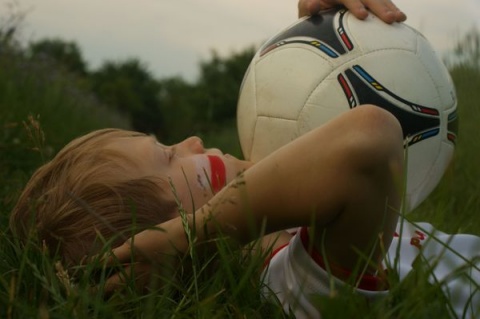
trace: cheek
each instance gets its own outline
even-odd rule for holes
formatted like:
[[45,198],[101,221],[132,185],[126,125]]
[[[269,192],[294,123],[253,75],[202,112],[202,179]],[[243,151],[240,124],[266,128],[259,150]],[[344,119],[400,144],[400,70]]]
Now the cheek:
[[194,163],[193,168],[192,177],[194,177],[193,186],[201,189],[207,191],[210,189],[210,184],[209,180],[210,172],[210,166],[208,161],[206,157],[202,156],[197,156],[192,159]]

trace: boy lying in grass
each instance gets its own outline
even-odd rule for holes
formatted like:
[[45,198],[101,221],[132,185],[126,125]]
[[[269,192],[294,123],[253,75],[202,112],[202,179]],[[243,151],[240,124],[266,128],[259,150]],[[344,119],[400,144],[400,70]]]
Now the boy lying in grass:
[[[403,172],[403,144],[401,127],[393,115],[375,106],[363,104],[290,143],[257,163],[239,160],[216,149],[205,149],[200,138],[192,137],[172,146],[165,146],[152,137],[140,133],[110,129],[93,132],[71,142],[51,161],[38,170],[27,185],[11,216],[11,228],[18,237],[26,241],[33,233],[70,267],[84,263],[88,257],[99,253],[107,240],[115,247],[105,262],[111,265],[123,265],[125,269],[109,278],[106,285],[106,291],[121,289],[127,276],[134,276],[139,288],[144,288],[159,271],[172,268],[194,245],[203,250],[215,249],[215,239],[222,236],[244,245],[256,240],[263,250],[271,253],[260,279],[265,283],[264,296],[278,298],[286,311],[292,310],[298,318],[319,317],[321,311],[315,302],[315,295],[326,295],[347,287],[369,299],[379,298],[388,292],[385,268],[394,269],[402,279],[411,269],[415,259],[431,269],[432,279],[443,283],[444,291],[452,306],[451,315],[472,317],[479,314],[480,297],[478,293],[480,238],[466,235],[449,236],[441,233],[430,236],[433,230],[427,223],[418,227],[399,221]],[[402,21],[405,15],[385,8],[393,8],[390,1],[366,1],[353,0],[342,2],[361,18],[363,2],[387,21]],[[299,15],[326,7],[323,1],[299,1]],[[459,275],[448,277],[455,270]],[[128,239],[133,230],[137,234]]]

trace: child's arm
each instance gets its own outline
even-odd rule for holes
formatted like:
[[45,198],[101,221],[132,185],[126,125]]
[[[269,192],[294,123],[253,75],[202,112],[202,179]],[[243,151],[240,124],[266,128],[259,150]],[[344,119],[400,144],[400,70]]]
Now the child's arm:
[[[267,233],[297,226],[315,226],[314,244],[325,249],[330,261],[345,268],[353,268],[359,260],[357,250],[367,255],[373,250],[374,259],[381,258],[382,249],[373,249],[373,244],[379,237],[384,247],[388,247],[396,224],[400,196],[403,154],[402,132],[399,123],[390,113],[373,106],[361,106],[343,114],[325,125],[310,132],[285,146],[250,168],[196,212],[194,226],[193,217],[189,215],[189,226],[196,229],[197,242],[206,242],[220,233],[228,236],[244,244],[261,236],[260,230],[265,222]],[[148,230],[135,235],[133,243],[133,257],[140,265],[135,271],[148,271],[148,264],[170,262],[168,256],[186,252],[188,247],[181,219],[177,218],[158,226],[165,231]],[[120,262],[130,262],[132,257],[132,240],[112,251]],[[121,282],[118,276],[113,276],[108,283],[113,287]]]
[[314,14],[322,10],[328,9],[336,5],[343,5],[349,9],[356,17],[363,20],[368,16],[367,8],[386,23],[401,22],[406,20],[406,15],[397,8],[391,0],[299,0],[298,5],[298,15],[301,17]]

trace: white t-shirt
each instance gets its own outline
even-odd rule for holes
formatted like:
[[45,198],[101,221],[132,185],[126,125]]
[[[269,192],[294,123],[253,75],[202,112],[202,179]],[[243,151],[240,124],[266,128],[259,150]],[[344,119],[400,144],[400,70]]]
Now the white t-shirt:
[[[390,247],[384,261],[384,266],[389,269],[395,269],[402,281],[412,269],[413,261],[420,262],[433,271],[429,279],[431,283],[443,282],[442,287],[443,291],[453,307],[451,317],[468,318],[475,318],[480,317],[480,237],[463,234],[450,235],[436,230],[429,223],[418,223],[414,225],[405,221],[403,225],[399,223]],[[327,295],[347,284],[343,281],[329,274],[325,269],[319,253],[314,251],[309,253],[308,233],[306,228],[301,228],[288,244],[275,252],[265,269],[262,278],[265,285],[262,292],[265,297],[278,299],[287,313],[293,311],[297,319],[304,318],[321,318],[320,313],[312,300],[312,296],[319,295]],[[364,276],[354,284],[356,293],[360,294],[370,299],[378,298],[387,294],[389,290],[377,290],[381,285],[381,280],[373,276]]]

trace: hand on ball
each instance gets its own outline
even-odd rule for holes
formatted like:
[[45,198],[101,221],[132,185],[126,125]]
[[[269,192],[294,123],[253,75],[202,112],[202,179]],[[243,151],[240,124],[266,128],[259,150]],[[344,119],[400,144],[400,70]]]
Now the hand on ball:
[[406,20],[406,16],[403,12],[399,10],[393,2],[389,0],[299,0],[298,5],[298,12],[299,18],[305,16],[311,15],[323,10],[329,9],[337,5],[343,5],[351,11],[351,13],[359,19],[365,19],[368,15],[367,9],[377,16],[386,23],[401,22]]

